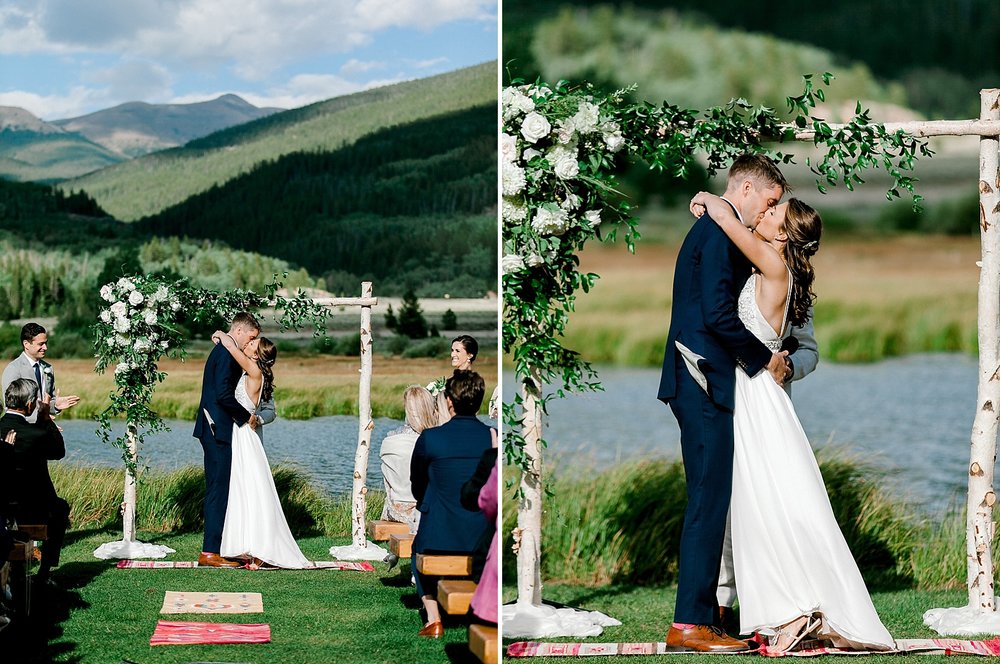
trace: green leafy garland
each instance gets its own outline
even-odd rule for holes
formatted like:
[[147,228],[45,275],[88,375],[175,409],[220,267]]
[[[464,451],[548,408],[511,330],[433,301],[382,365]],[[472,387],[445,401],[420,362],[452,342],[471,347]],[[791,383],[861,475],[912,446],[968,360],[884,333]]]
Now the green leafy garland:
[[[602,390],[596,371],[578,353],[563,346],[561,340],[578,292],[590,290],[600,275],[579,272],[579,254],[590,239],[614,241],[619,233],[631,251],[639,234],[631,204],[615,189],[619,158],[637,159],[676,177],[686,177],[702,154],[711,175],[726,167],[737,156],[746,152],[763,153],[784,164],[794,157],[771,148],[795,139],[795,131],[810,127],[814,132],[813,143],[824,154],[818,161],[807,160],[821,192],[841,182],[851,190],[867,168],[883,168],[895,181],[886,194],[889,199],[909,191],[916,209],[922,198],[914,192],[913,166],[917,156],[932,156],[926,143],[902,132],[888,133],[881,124],[874,124],[859,102],[854,119],[839,128],[812,114],[833,77],[826,72],[817,88],[812,75],[805,76],[803,94],[786,99],[794,120],[789,124],[779,119],[774,110],[740,99],[700,112],[664,103],[659,106],[631,101],[632,87],[604,95],[588,83],[572,85],[564,80],[553,86],[516,79],[502,93],[503,131],[501,135],[503,246],[503,347],[511,354],[519,386],[528,389],[545,406],[547,398],[541,394],[542,384],[554,385],[553,396],[562,397],[568,392]],[[504,447],[506,462],[529,472],[525,451],[521,393],[504,405]]]
[[[178,326],[179,319],[202,323],[220,316],[229,319],[239,311],[256,312],[266,308],[281,313],[275,319],[282,329],[299,329],[306,323],[313,324],[317,335],[325,333],[325,322],[330,313],[328,308],[317,304],[300,292],[293,298],[277,297],[276,292],[281,286],[276,274],[263,295],[239,289],[219,293],[192,286],[185,280],[172,281],[150,276],[123,277],[100,288],[103,304],[95,330],[96,372],[101,373],[114,364],[115,391],[109,394],[110,404],[99,416],[98,434],[103,441],[120,449],[128,473],[138,477],[138,455],[132,456],[128,444],[131,435],[140,449],[146,435],[169,429],[150,404],[157,385],[168,375],[157,366],[162,357],[181,358],[186,356],[185,341]],[[126,433],[112,440],[111,419],[126,419]]]

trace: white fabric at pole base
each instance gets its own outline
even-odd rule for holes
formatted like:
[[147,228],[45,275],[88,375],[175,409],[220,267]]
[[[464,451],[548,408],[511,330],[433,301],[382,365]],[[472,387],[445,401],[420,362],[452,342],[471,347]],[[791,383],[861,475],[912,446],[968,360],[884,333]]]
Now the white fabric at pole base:
[[556,608],[544,604],[540,606],[520,602],[502,605],[502,637],[507,638],[533,638],[573,636],[582,637],[597,636],[602,634],[604,627],[621,625],[621,622],[597,611],[586,611],[569,608]]
[[388,556],[389,552],[371,541],[367,541],[365,546],[352,545],[342,546],[334,546],[329,549],[330,555],[337,559],[346,560],[382,561]]
[[177,551],[167,546],[152,544],[143,542],[122,540],[103,544],[93,552],[94,557],[105,560],[114,559],[141,559],[148,558],[159,559]]
[[[1000,612],[995,611],[989,612],[983,611],[978,607],[967,606],[961,607],[931,609],[925,612],[923,616],[924,624],[942,635],[967,636],[982,634],[1000,634]],[[998,606],[1000,597],[994,597],[994,606]]]

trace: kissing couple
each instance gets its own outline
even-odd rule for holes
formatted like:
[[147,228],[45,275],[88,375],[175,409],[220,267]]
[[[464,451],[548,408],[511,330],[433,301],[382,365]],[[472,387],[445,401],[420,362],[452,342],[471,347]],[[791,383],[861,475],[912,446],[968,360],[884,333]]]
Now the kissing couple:
[[212,336],[215,346],[209,355],[204,370],[201,399],[194,432],[203,447],[206,488],[204,507],[205,528],[203,548],[198,561],[199,566],[234,567],[245,565],[252,570],[264,566],[299,569],[314,566],[303,555],[290,531],[280,503],[260,434],[263,421],[273,420],[273,368],[277,353],[274,343],[260,335],[260,325],[251,314],[243,312],[234,317],[228,332],[216,331]]
[[691,200],[691,212],[698,218],[682,243],[675,268],[671,319],[658,395],[671,409],[679,424],[688,498],[680,544],[679,578],[673,623],[666,636],[667,648],[678,651],[730,652],[748,650],[750,645],[723,632],[717,594],[728,517],[731,527],[733,568],[740,607],[740,634],[761,633],[770,653],[791,651],[808,637],[842,649],[883,650],[894,648],[894,640],[879,620],[860,572],[834,516],[819,467],[783,383],[789,371],[782,345],[792,326],[801,326],[812,316],[814,270],[810,260],[819,248],[822,223],[817,212],[797,198],[778,204],[789,185],[776,165],[762,154],[737,157],[729,171],[726,192],[721,198],[702,191]]

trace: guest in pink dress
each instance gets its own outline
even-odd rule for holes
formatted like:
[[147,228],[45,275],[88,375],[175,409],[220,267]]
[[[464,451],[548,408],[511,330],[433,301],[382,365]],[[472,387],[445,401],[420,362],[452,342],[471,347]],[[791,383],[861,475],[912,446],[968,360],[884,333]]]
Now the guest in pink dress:
[[[471,602],[472,611],[475,616],[484,621],[494,623],[498,622],[498,547],[497,534],[495,531],[488,553],[484,569]],[[490,520],[498,520],[498,464],[493,467],[488,480],[481,490],[479,496],[479,506],[484,516]],[[500,525],[498,521],[498,531]]]

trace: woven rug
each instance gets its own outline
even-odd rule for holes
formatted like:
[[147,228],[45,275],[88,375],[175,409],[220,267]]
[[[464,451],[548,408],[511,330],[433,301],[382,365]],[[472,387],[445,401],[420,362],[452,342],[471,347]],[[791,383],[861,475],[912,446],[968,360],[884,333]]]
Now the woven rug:
[[[116,567],[120,569],[168,569],[199,568],[197,561],[168,561],[146,560],[119,560]],[[314,561],[314,567],[308,569],[373,572],[375,568],[370,562],[335,561]],[[262,568],[262,570],[271,571],[281,570],[279,568]],[[214,568],[218,569],[243,569],[241,568]],[[211,568],[206,566],[202,569]]]
[[150,641],[150,645],[228,644],[247,643],[268,643],[271,639],[269,624],[243,624],[163,621],[159,620]]
[[[979,641],[946,639],[901,639],[896,641],[896,649],[891,651],[865,651],[820,647],[787,653],[768,652],[766,647],[739,653],[713,653],[731,655],[781,657],[785,656],[810,657],[825,655],[908,654],[1000,656],[1000,638]],[[547,657],[566,656],[570,657],[593,656],[706,654],[694,651],[670,651],[665,643],[586,643],[514,642],[507,647],[507,655],[511,657]]]
[[248,613],[263,613],[262,597],[260,593],[253,593],[219,592],[215,593],[166,591],[162,607],[160,612],[162,614],[197,613],[217,614]]

